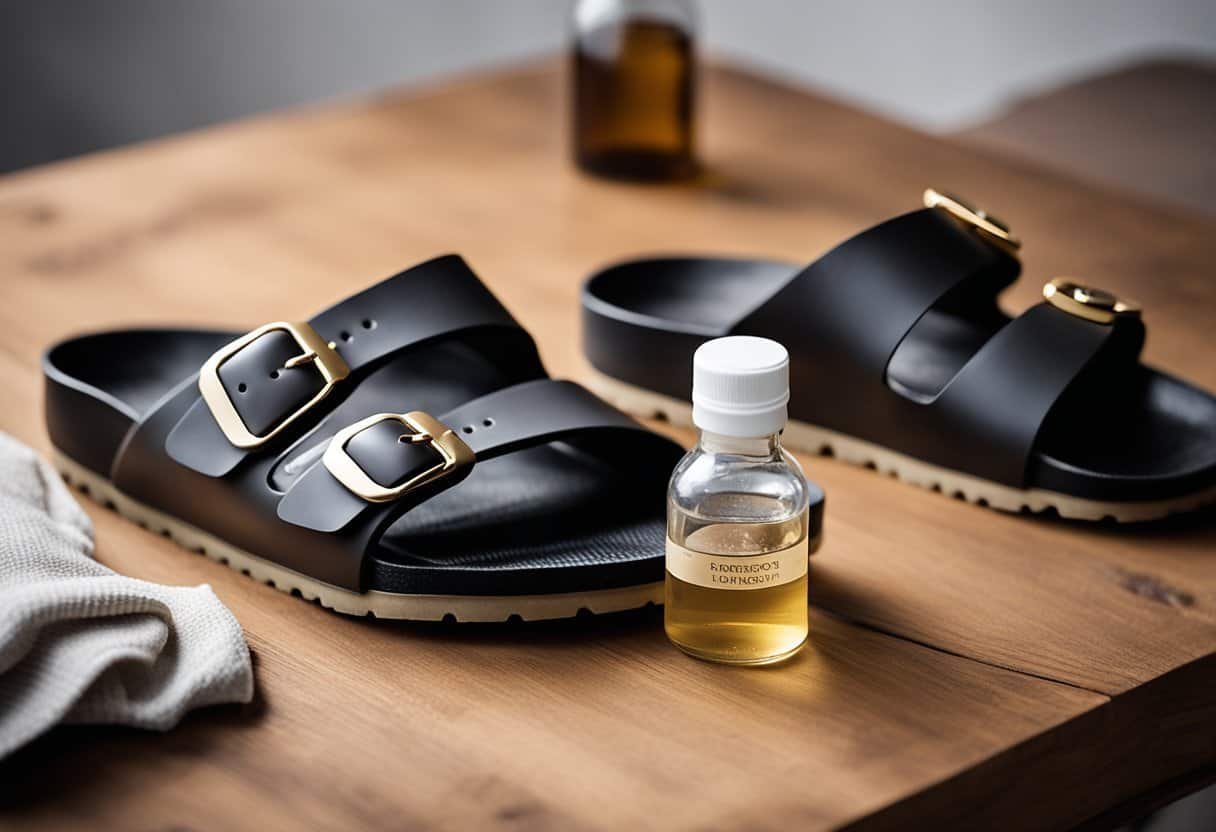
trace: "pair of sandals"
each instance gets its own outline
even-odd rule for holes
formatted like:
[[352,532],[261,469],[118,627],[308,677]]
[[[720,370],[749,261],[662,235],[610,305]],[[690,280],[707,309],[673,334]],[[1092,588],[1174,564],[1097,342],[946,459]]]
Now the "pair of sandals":
[[[47,425],[59,466],[69,480],[126,516],[260,580],[343,613],[420,620],[490,621],[556,618],[634,608],[662,600],[665,482],[683,450],[572,382],[549,379],[530,337],[457,256],[423,262],[300,323],[276,322],[242,335],[225,331],[123,330],[82,336],[56,344],[45,355]],[[791,355],[790,445],[833,454],[1003,510],[1053,510],[1069,518],[1145,521],[1216,500],[1216,397],[1139,363],[1145,329],[1133,304],[1065,280],[1048,283],[1045,301],[1010,320],[995,299],[1019,274],[1018,242],[1002,223],[956,199],[930,191],[924,208],[887,221],[850,239],[804,269],[780,262],[697,258],[637,260],[607,268],[587,281],[583,297],[585,347],[601,395],[635,413],[688,422],[691,354],[705,340],[729,334],[761,335],[784,342]]]

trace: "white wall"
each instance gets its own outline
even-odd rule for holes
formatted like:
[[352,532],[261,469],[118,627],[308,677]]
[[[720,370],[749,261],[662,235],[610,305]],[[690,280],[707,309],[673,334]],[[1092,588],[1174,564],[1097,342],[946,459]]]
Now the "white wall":
[[[413,82],[560,49],[567,38],[567,0],[19,0],[0,0],[0,168],[47,159],[306,101]],[[981,118],[1010,96],[1101,69],[1150,52],[1190,52],[1216,56],[1216,0],[787,0],[702,0],[704,43],[714,52],[922,126],[943,130]]]
[[1007,99],[1099,71],[1144,55],[1179,52],[1216,57],[1216,0],[887,0],[810,0],[801,3],[778,0],[704,0],[706,40],[715,51],[776,74],[804,81],[892,116],[929,128],[948,129],[987,117]]

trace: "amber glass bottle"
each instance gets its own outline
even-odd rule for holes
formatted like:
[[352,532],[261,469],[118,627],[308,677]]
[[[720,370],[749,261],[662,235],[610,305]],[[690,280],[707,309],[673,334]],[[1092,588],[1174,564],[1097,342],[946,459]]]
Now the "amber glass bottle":
[[691,0],[581,0],[575,7],[573,62],[573,136],[576,161],[583,169],[602,176],[645,181],[664,181],[687,178],[696,172],[694,138],[695,54],[694,46],[695,8]]

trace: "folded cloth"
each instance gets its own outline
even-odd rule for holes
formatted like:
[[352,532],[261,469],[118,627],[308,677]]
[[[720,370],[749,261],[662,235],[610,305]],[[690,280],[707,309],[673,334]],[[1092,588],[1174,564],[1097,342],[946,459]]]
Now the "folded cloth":
[[169,587],[121,576],[92,559],[92,524],[53,469],[30,449],[0,431],[0,758],[58,723],[113,723],[160,730],[170,729],[193,707],[252,699],[253,679],[250,656],[239,624],[208,586]]

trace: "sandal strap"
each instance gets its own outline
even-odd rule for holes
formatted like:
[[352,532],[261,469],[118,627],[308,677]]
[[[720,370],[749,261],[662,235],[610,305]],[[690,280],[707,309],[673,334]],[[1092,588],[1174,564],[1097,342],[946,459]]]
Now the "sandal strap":
[[331,390],[353,387],[366,372],[402,352],[439,339],[456,338],[493,344],[486,352],[520,379],[544,374],[532,340],[458,255],[449,255],[430,260],[398,274],[323,311],[305,324],[276,323],[263,326],[216,352],[198,375],[200,394],[166,438],[166,451],[176,462],[208,476],[222,477],[265,447],[277,447],[312,424],[343,396],[330,394]]
[[[303,473],[278,504],[278,516],[287,523],[320,532],[349,534],[350,529],[372,523],[380,529],[407,511],[459,482],[478,462],[556,441],[594,440],[598,452],[608,454],[621,469],[670,469],[680,449],[572,382],[545,379],[522,383],[490,393],[433,419],[425,414],[379,414],[338,433],[330,442],[324,459]],[[368,481],[384,489],[405,486],[398,495],[386,500],[355,492]],[[431,420],[429,440],[401,442],[402,436],[418,435],[419,416]],[[357,483],[346,478],[351,464],[363,475]],[[445,457],[456,457],[456,462],[443,471]],[[334,458],[346,458],[342,470],[334,466]],[[450,443],[447,452],[436,447],[442,440]]]
[[941,208],[925,208],[888,220],[845,241],[790,279],[781,289],[732,327],[732,334],[761,335],[789,345],[794,352],[807,343],[806,332],[813,331],[816,354],[802,357],[809,362],[823,363],[845,358],[873,378],[882,378],[891,355],[917,321],[945,295],[966,283],[974,284],[976,293],[993,297],[1014,281],[1021,270],[1018,259]]
[[1032,307],[1000,329],[972,357],[928,407],[936,412],[938,433],[935,444],[935,461],[950,468],[1006,484],[1027,488],[1029,466],[1036,441],[1052,409],[1068,389],[1084,377],[1086,383],[1115,384],[1125,381],[1128,369],[1136,363],[1146,333],[1139,317],[1122,317],[1106,324],[1087,320],[1043,302]]

